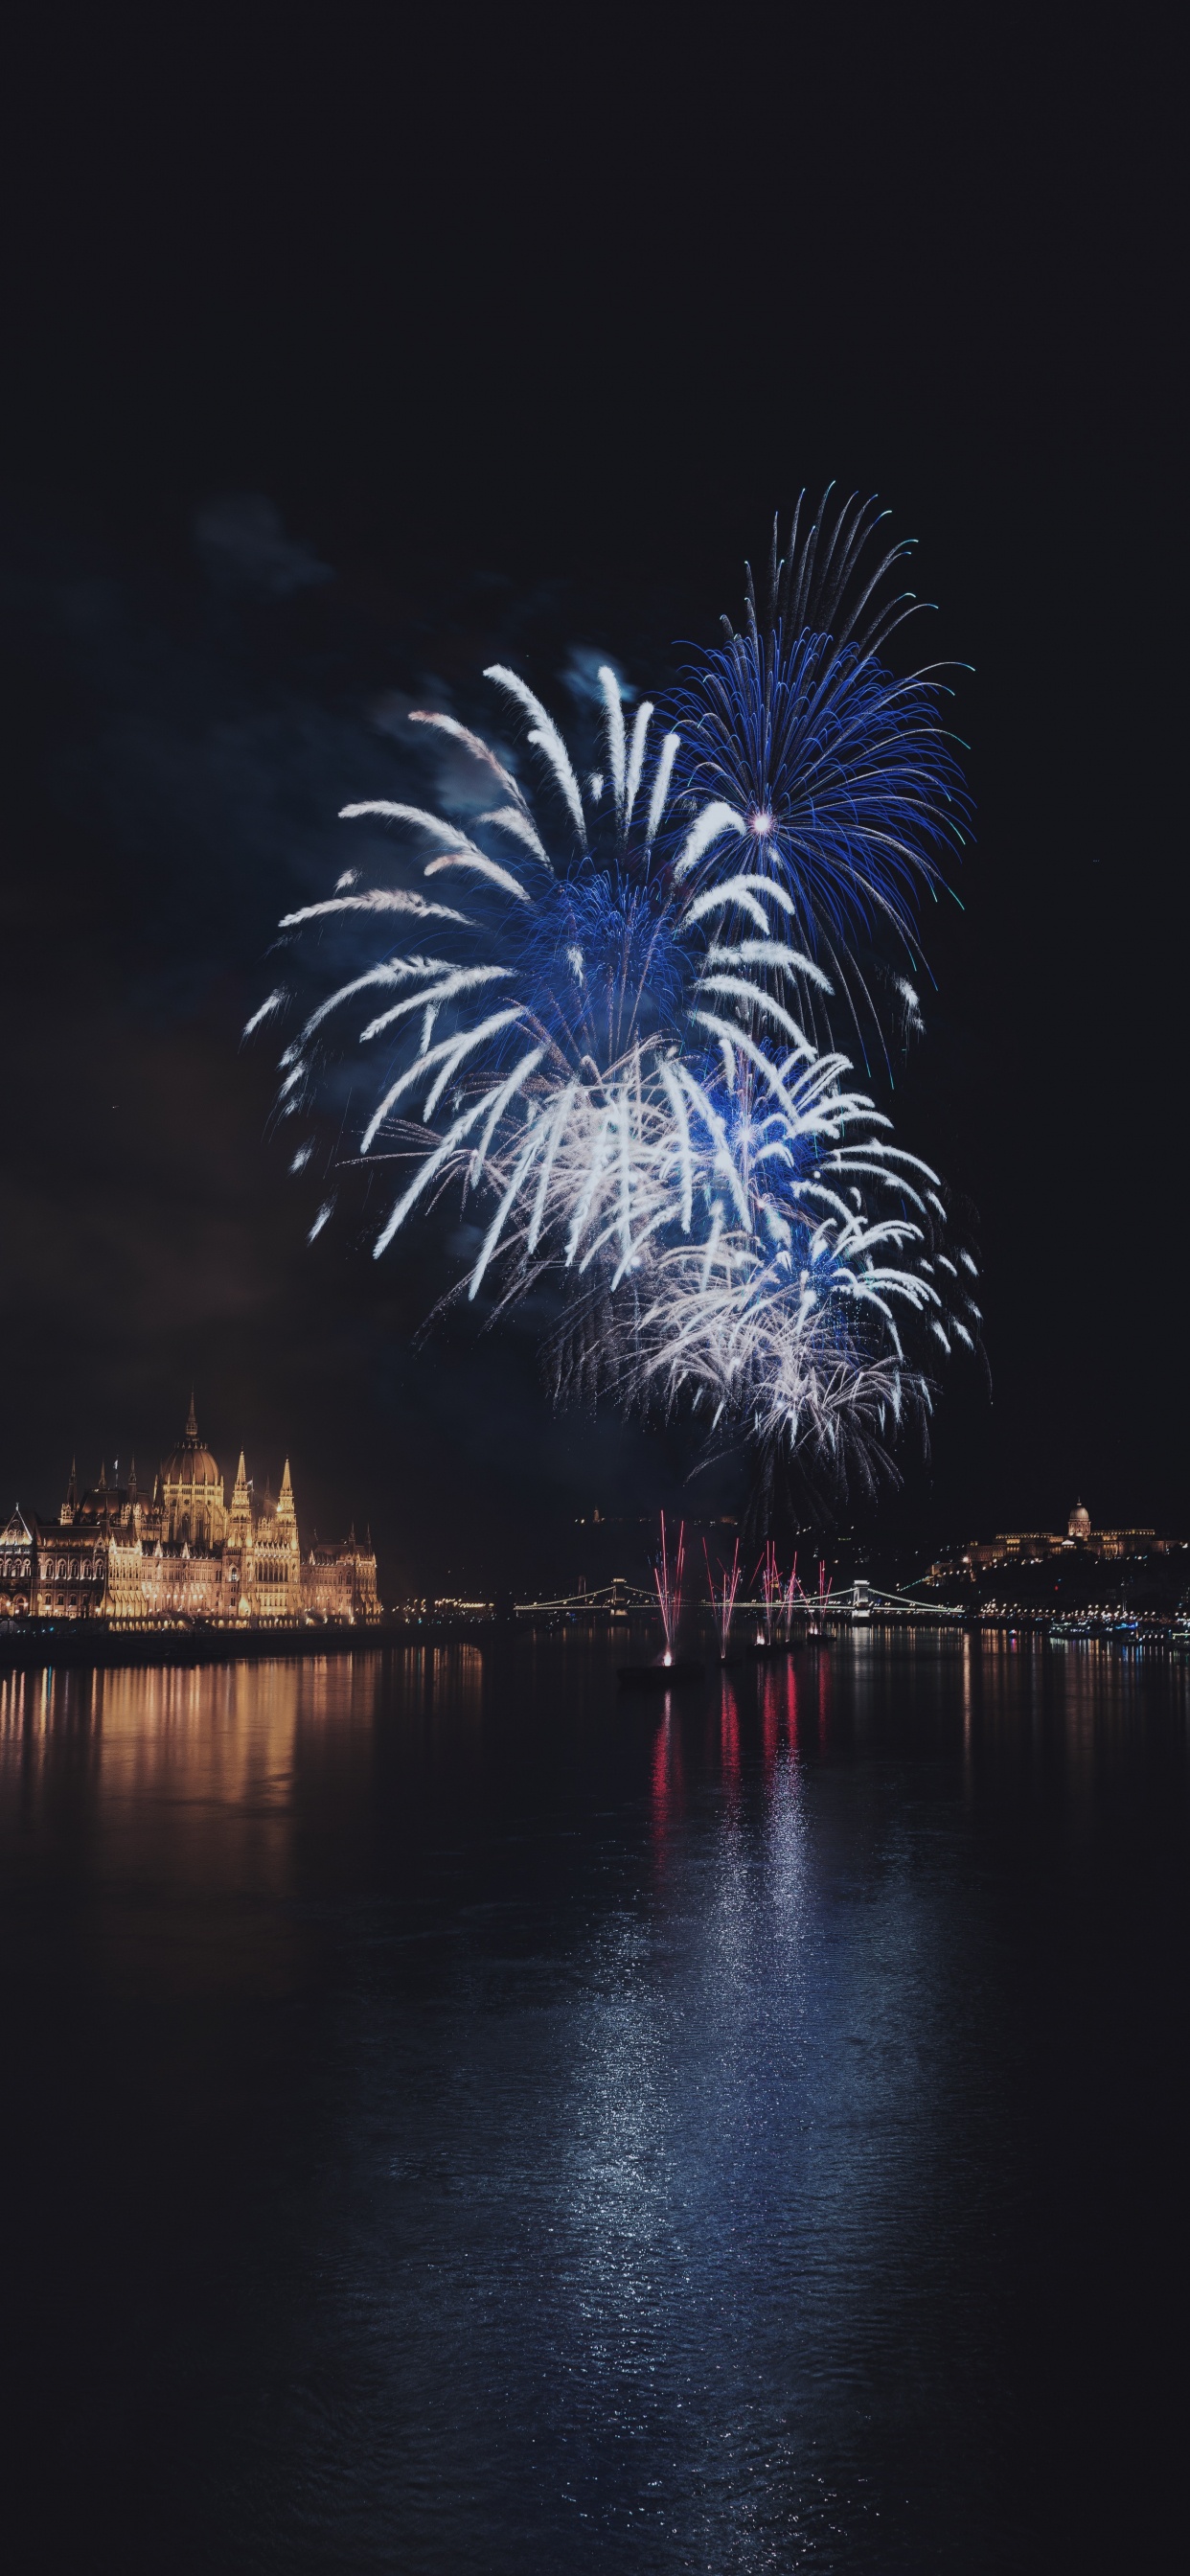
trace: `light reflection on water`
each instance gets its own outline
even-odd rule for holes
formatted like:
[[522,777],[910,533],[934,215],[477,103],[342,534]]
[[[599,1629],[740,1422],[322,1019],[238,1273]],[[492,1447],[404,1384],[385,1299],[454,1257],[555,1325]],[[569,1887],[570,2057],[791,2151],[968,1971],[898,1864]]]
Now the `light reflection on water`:
[[1176,2270],[1184,2136],[1168,2032],[1184,2011],[1187,1929],[1186,1675],[1136,1658],[925,1636],[886,1647],[870,1634],[734,1667],[648,1707],[616,1696],[613,1649],[571,1638],[181,1671],[24,1674],[0,1678],[0,1996],[17,2118],[5,2132],[6,2207],[22,2213],[9,2310],[24,2377],[10,2477],[39,2498],[46,2552],[92,2568],[527,2570],[998,2569],[1153,2558],[1165,2438],[1152,2306]]

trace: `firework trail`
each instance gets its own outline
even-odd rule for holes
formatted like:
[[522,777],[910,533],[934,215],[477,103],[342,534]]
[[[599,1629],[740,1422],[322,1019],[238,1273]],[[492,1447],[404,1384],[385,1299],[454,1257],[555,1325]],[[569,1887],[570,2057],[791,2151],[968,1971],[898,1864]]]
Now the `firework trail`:
[[705,1538],[702,1543],[713,1616],[719,1642],[720,1660],[726,1660],[737,1594],[741,1576],[738,1538],[735,1544],[731,1566],[726,1568],[719,1559],[719,1581],[712,1574]]
[[668,1664],[672,1659],[682,1607],[682,1587],[684,1563],[684,1523],[680,1524],[675,1553],[671,1567],[668,1555],[665,1514],[663,1510],[660,1516],[660,1555],[654,1566],[654,1578],[664,1635],[664,1661]]
[[779,1571],[774,1543],[770,1539],[766,1544],[761,1561],[756,1570],[760,1574],[762,1590],[764,1643],[770,1647],[774,1640],[775,1621],[783,1596],[783,1587]]

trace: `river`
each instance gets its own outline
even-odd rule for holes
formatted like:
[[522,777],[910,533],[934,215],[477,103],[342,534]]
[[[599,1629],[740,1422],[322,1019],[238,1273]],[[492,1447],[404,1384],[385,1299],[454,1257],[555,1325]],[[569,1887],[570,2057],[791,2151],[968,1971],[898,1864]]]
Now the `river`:
[[1160,2569],[1180,2563],[1188,2179],[1188,1678],[1182,1666],[1089,1647],[863,1634],[727,1673],[665,1705],[617,1694],[614,1647],[577,1636],[216,1668],[11,1674],[0,1682],[0,2007],[3,2051],[4,2523],[10,2569],[510,2576],[846,2571]]

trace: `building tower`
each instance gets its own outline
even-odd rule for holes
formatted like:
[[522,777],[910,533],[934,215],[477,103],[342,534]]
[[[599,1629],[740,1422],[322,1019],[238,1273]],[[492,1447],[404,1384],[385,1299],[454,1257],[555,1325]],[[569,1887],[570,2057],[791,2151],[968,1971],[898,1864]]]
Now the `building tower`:
[[199,1437],[192,1391],[185,1433],[161,1469],[166,1537],[172,1543],[208,1550],[224,1539],[226,1518],[222,1478],[215,1458]]
[[224,1569],[226,1615],[245,1619],[253,1613],[255,1586],[252,1503],[246,1473],[244,1453],[241,1448],[231,1502],[227,1516]]
[[302,1598],[300,1547],[289,1461],[285,1459],[274,1524],[277,1548],[284,1551],[286,1562],[286,1615],[296,1618],[301,1616]]

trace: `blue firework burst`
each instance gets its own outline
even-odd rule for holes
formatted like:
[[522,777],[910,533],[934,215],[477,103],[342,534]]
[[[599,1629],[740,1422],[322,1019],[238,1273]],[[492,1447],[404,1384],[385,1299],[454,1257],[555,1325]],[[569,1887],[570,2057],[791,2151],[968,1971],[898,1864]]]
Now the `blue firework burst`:
[[[921,603],[905,591],[888,596],[888,576],[909,550],[898,543],[873,560],[878,520],[872,506],[850,501],[831,514],[829,494],[809,529],[800,533],[800,502],[786,556],[778,559],[776,527],[763,605],[748,572],[746,623],[687,669],[671,715],[682,736],[677,775],[688,796],[711,801],[754,846],[753,866],[782,884],[793,901],[792,929],[807,951],[822,960],[858,1023],[863,1005],[880,1020],[862,948],[879,955],[882,938],[917,965],[917,905],[922,889],[945,881],[945,862],[963,849],[971,808],[952,737],[942,720],[947,686],[934,669],[898,676],[881,659],[884,643]],[[820,1000],[814,1010],[819,1028],[828,1027]]]

